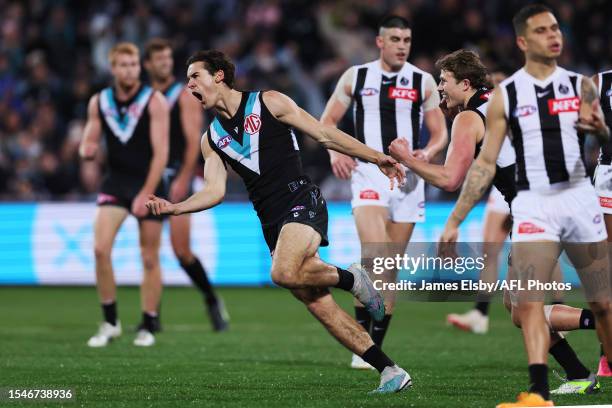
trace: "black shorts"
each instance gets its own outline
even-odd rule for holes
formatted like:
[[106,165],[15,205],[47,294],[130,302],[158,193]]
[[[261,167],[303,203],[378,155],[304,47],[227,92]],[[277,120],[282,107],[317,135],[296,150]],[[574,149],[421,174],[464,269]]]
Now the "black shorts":
[[[114,174],[107,174],[104,179],[99,193],[97,199],[97,206],[116,206],[124,208],[131,213],[132,202],[140,191],[146,180],[138,177]],[[154,194],[164,199],[167,195],[165,186],[162,180]],[[148,212],[146,216],[139,218],[139,220],[147,220],[162,221],[166,216],[156,216]]]
[[[166,197],[169,197],[171,185],[178,175],[180,168],[180,163],[175,163],[171,166],[166,167],[163,174],[162,181],[165,187],[166,191]],[[183,199],[187,198],[193,194],[193,177],[189,180],[189,184],[186,195]]]
[[287,209],[285,214],[275,223],[262,225],[264,237],[271,254],[274,252],[280,232],[283,226],[288,223],[299,223],[311,226],[321,237],[321,242],[320,246],[329,246],[327,234],[328,226],[328,213],[325,199],[322,196],[319,188],[316,185],[312,184],[298,192],[295,198]]

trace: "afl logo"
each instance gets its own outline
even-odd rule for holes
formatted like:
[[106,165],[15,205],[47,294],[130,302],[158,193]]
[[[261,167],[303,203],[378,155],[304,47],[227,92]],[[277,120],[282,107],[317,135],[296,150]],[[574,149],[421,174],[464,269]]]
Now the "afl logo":
[[379,92],[377,89],[373,88],[364,88],[359,91],[359,92],[361,96],[373,96],[378,94]]
[[534,106],[530,105],[525,105],[516,108],[513,113],[513,116],[518,118],[519,117],[525,117],[530,115],[536,112],[537,110],[538,109]]
[[261,120],[259,116],[257,114],[251,113],[245,118],[244,123],[244,131],[251,135],[256,133],[259,132],[261,125]]
[[217,147],[220,149],[222,149],[229,145],[233,139],[232,138],[230,135],[225,135],[217,141]]

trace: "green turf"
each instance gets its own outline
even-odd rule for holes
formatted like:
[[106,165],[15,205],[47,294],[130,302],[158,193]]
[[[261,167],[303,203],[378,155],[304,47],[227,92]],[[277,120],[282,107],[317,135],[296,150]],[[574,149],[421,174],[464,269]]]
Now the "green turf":
[[[337,344],[287,291],[279,289],[221,289],[232,318],[230,331],[221,335],[212,332],[205,317],[201,301],[194,290],[187,288],[169,288],[164,291],[162,323],[164,328],[154,348],[140,349],[132,346],[133,328],[139,319],[138,292],[134,287],[119,290],[118,304],[125,335],[105,349],[88,349],[84,343],[93,333],[100,314],[93,288],[0,288],[0,387],[35,388],[74,388],[78,402],[66,406],[182,406],[342,407],[492,407],[500,401],[514,399],[517,392],[526,389],[527,373],[520,332],[514,328],[499,303],[493,307],[491,330],[487,336],[476,336],[444,327],[444,317],[447,312],[467,310],[468,304],[399,302],[385,346],[387,353],[411,373],[415,386],[405,393],[383,396],[366,395],[379,381],[375,372],[348,369],[350,354]],[[568,339],[589,367],[597,366],[598,348],[595,332],[573,332]],[[561,396],[554,399],[558,405],[612,403],[612,380],[603,379],[603,392],[590,396]],[[351,299],[346,294],[336,292],[335,296],[345,308],[351,308]],[[551,386],[558,387],[559,381],[551,375]],[[0,401],[1,406],[16,406],[20,404]]]

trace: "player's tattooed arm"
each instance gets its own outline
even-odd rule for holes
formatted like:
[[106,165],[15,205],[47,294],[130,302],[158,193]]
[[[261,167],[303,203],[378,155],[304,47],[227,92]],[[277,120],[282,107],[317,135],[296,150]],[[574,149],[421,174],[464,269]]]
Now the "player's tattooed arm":
[[484,194],[491,183],[495,174],[495,163],[491,167],[490,163],[483,163],[477,160],[472,165],[468,173],[455,208],[451,214],[457,223],[461,223]]
[[610,130],[606,125],[603,112],[600,105],[598,91],[596,86],[591,78],[585,76],[582,80],[581,85],[581,100],[579,118],[576,124],[576,129],[581,132],[593,134],[598,140],[600,144],[606,144],[610,138]]

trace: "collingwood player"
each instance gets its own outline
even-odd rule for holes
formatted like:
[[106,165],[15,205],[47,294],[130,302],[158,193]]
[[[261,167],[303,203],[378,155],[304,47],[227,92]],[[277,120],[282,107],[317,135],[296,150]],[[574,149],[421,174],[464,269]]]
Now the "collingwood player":
[[163,95],[140,81],[140,63],[138,47],[131,43],[119,43],[110,50],[109,57],[114,84],[91,97],[88,107],[88,117],[79,151],[81,157],[86,160],[95,159],[103,134],[106,147],[107,169],[97,201],[98,206],[94,222],[94,246],[97,287],[104,318],[97,333],[87,341],[90,347],[103,347],[122,333],[121,325],[117,317],[116,288],[111,260],[112,247],[118,231],[128,214],[132,214],[138,221],[143,273],[141,293],[142,322],[139,326],[134,346],[152,346],[155,342],[154,333],[160,329],[158,311],[162,287],[159,260],[159,250],[162,225],[162,218],[149,213],[145,205],[150,194],[163,194],[162,175],[167,162],[168,150],[169,115],[167,103]]
[[[486,115],[491,86],[488,81],[487,69],[482,63],[476,53],[466,50],[458,50],[437,60],[436,67],[441,71],[439,89],[442,95],[442,103],[447,107],[447,111],[460,111],[453,119],[451,131],[451,139],[445,163],[441,165],[426,163],[414,158],[405,141],[399,139],[393,142],[389,150],[392,156],[433,185],[448,191],[454,191],[459,188],[482,145],[486,128]],[[546,305],[545,310],[547,323],[552,330],[550,351],[566,372],[568,381],[560,387],[557,393],[589,393],[598,390],[600,386],[597,380],[578,358],[568,342],[557,331],[584,329],[594,329],[594,319],[591,311],[564,306]],[[496,162],[496,171],[493,183],[509,206],[516,195],[514,176],[515,168],[515,153],[509,141],[505,139]],[[467,322],[449,315],[450,322],[458,326],[472,324],[482,333],[488,325],[488,320],[474,319]],[[512,314],[514,323],[520,328],[520,322],[516,318],[515,305],[506,301],[506,306]],[[483,248],[487,255],[491,252],[488,241]],[[490,295],[486,292],[479,294],[482,304],[483,297]],[[485,268],[483,275],[488,273]]]
[[[602,146],[595,175],[595,188],[599,197],[600,206],[604,216],[604,220],[608,236],[608,242],[612,242],[612,141]],[[599,93],[600,102],[604,115],[607,126],[612,130],[612,70],[601,72],[594,76],[593,79],[598,89]],[[605,357],[602,348],[598,371],[598,376],[612,377],[612,371]]]
[[[445,147],[447,139],[446,123],[439,107],[439,96],[433,76],[407,62],[412,40],[411,28],[405,19],[397,16],[389,16],[381,22],[375,44],[380,50],[380,59],[350,68],[341,76],[321,118],[323,124],[336,126],[353,102],[355,138],[375,150],[388,154],[388,147],[393,140],[406,140],[420,160],[427,161]],[[361,257],[370,273],[372,267],[367,261],[377,257],[404,253],[416,222],[423,222],[425,217],[424,184],[422,179],[412,174],[407,174],[407,183],[400,189],[389,191],[387,178],[374,165],[333,150],[329,150],[331,164],[334,175],[341,179],[351,179],[352,200],[351,205],[361,245]],[[389,325],[394,308],[395,291],[384,291],[386,315],[382,322],[372,322],[363,306],[355,302],[355,317],[371,335],[377,345],[381,346]],[[426,147],[419,149],[420,128],[424,122],[429,131],[431,139]],[[372,368],[356,355],[352,355],[352,368]],[[396,282],[397,270],[385,270],[384,282]],[[388,249],[391,253],[380,253]]]
[[205,161],[204,188],[184,201],[174,204],[152,195],[147,205],[154,215],[166,214],[177,215],[205,210],[221,203],[225,193],[227,174],[226,166],[230,165],[244,181],[255,209],[262,224],[263,234],[272,255],[271,277],[275,283],[290,290],[341,344],[360,356],[380,372],[380,386],[373,392],[380,393],[398,392],[409,387],[412,381],[407,372],[399,367],[374,344],[368,333],[336,304],[328,288],[336,287],[349,291],[361,301],[376,321],[384,319],[384,301],[374,287],[365,270],[356,265],[347,270],[324,263],[318,256],[318,247],[327,245],[327,213],[326,204],[319,190],[303,172],[297,143],[292,131],[293,126],[326,146],[375,164],[392,180],[386,187],[392,189],[394,180],[403,181],[403,173],[400,166],[390,157],[367,147],[334,127],[322,125],[285,95],[274,91],[241,92],[232,88],[235,67],[222,52],[211,50],[197,52],[188,61],[188,88],[205,109],[213,109],[218,113],[200,142]]
[[[503,82],[492,94],[487,113],[487,132],[481,152],[469,170],[459,200],[447,222],[441,241],[456,242],[460,224],[494,178],[497,159],[508,131],[516,154],[515,180],[517,195],[511,205],[514,220],[512,232],[512,250],[513,270],[527,288],[527,279],[548,282],[560,252],[564,249],[576,268],[597,322],[596,329],[609,361],[612,354],[612,314],[610,310],[610,285],[606,238],[596,194],[588,179],[582,155],[583,131],[593,134],[602,142],[608,142],[609,131],[604,122],[595,87],[591,79],[559,67],[556,62],[562,51],[562,35],[552,11],[546,6],[536,4],[523,7],[513,19],[518,46],[525,55],[525,66]],[[517,309],[528,357],[530,384],[529,392],[519,394],[517,403],[502,403],[497,407],[552,406],[549,396],[547,358],[550,338],[543,307],[543,292],[522,291],[517,294]]]
[[[173,61],[171,45],[164,39],[153,39],[146,44],[144,54],[144,66],[149,76],[152,87],[166,97],[170,110],[170,131],[168,164],[165,173],[165,182],[169,188],[168,195],[169,202],[179,202],[191,194],[191,186],[195,169],[199,155],[199,142],[203,124],[201,107],[185,87],[184,83],[177,81],[173,74]],[[170,238],[173,250],[183,269],[203,295],[211,323],[215,331],[224,331],[228,326],[224,304],[215,293],[202,264],[192,251],[190,243],[190,214],[186,214],[170,218]]]

